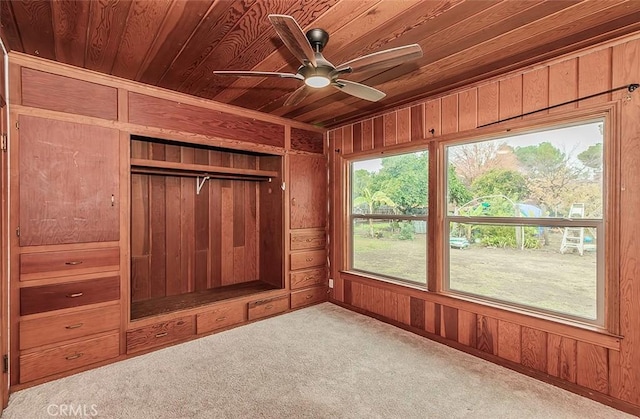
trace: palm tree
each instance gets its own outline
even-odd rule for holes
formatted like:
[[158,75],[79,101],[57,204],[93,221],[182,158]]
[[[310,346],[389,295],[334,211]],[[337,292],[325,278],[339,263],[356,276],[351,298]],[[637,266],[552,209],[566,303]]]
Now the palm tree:
[[[367,204],[368,208],[368,213],[373,215],[374,206],[382,205],[386,205],[391,207],[395,207],[396,205],[391,198],[388,197],[384,191],[377,191],[372,193],[368,187],[364,187],[361,192],[361,195],[355,198],[353,202],[354,208],[363,204]],[[373,220],[370,218],[369,220],[370,236],[374,238],[373,224]]]

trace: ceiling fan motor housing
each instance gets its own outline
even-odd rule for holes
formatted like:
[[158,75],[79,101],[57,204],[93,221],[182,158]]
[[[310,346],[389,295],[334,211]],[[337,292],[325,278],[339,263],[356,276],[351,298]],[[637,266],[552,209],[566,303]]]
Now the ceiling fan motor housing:
[[329,41],[329,34],[324,30],[320,28],[314,28],[306,32],[306,37],[313,48],[314,52],[321,52]]

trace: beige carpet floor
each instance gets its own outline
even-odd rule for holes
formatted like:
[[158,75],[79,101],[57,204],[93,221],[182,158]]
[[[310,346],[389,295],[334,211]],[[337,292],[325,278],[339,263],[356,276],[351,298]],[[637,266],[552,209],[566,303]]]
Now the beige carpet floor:
[[163,419],[170,418],[567,418],[625,418],[630,416],[606,406],[428,340],[405,331],[325,302],[320,305],[293,312],[21,391],[12,394],[3,419],[14,419],[63,417],[61,409],[78,417]]

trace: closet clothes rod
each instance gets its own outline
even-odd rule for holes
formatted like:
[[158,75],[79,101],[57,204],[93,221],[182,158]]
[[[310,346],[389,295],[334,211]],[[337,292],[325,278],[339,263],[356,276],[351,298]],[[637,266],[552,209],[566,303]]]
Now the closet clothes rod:
[[222,179],[241,180],[270,181],[273,178],[278,178],[280,174],[276,171],[272,171],[252,169],[245,169],[229,167],[204,165],[174,162],[157,161],[141,159],[131,159],[131,172],[141,174],[150,174],[165,175],[187,177],[205,177]]

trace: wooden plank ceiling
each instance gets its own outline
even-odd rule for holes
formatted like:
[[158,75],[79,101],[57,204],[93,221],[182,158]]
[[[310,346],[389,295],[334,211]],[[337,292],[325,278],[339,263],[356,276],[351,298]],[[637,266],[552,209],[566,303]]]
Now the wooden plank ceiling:
[[[236,0],[91,0],[1,0],[0,5],[0,34],[9,49],[209,99],[329,127],[338,125],[437,94],[462,85],[575,50],[640,29],[640,0],[602,0],[528,0],[524,1],[472,0]],[[304,30],[320,26],[331,34],[324,56],[336,65],[361,55],[416,42],[423,48],[424,56],[420,60],[385,70],[350,74],[343,78],[372,86],[387,93],[386,98],[376,103],[363,101],[331,88],[319,89],[293,108],[283,106],[285,99],[302,83],[294,79],[232,78],[213,75],[212,70],[247,70],[295,72],[299,64],[277,36],[268,19],[267,14],[287,14],[293,16]]]

